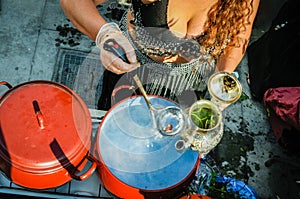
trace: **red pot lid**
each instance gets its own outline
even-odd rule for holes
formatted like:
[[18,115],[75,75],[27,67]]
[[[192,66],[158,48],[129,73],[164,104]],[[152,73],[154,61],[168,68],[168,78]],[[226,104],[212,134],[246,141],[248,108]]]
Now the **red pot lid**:
[[86,155],[86,148],[90,146],[91,130],[91,121],[88,109],[82,99],[72,90],[60,84],[48,81],[31,81],[17,86],[5,93],[0,100],[0,154],[3,159],[11,165],[20,169],[35,172],[42,172],[46,170],[54,170],[63,166],[67,166],[84,151]]

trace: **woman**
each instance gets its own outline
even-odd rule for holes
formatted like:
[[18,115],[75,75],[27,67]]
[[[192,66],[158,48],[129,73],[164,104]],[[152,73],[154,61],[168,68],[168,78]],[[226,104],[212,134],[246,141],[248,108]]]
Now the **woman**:
[[[80,31],[96,41],[97,46],[101,49],[100,57],[103,64],[109,74],[109,80],[113,79],[117,80],[121,77],[113,74],[122,74],[135,71],[146,85],[148,93],[155,94],[177,99],[186,91],[204,92],[206,88],[206,81],[213,72],[220,71],[233,72],[243,57],[248,44],[253,24],[259,5],[259,0],[190,0],[186,1],[178,0],[132,0],[132,6],[124,16],[118,25],[113,23],[107,23],[101,16],[95,7],[106,0],[61,0],[61,5],[64,11],[71,21]],[[125,51],[128,63],[123,61],[112,53],[102,48],[105,42],[112,37]],[[107,96],[102,95],[101,101],[109,100],[112,89],[103,89]]]

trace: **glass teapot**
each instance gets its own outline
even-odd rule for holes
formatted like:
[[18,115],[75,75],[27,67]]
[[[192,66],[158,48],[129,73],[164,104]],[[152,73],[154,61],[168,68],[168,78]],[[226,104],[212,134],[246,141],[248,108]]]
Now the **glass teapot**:
[[188,110],[188,120],[189,124],[187,129],[183,135],[183,138],[188,142],[191,149],[199,152],[202,157],[208,153],[220,142],[223,135],[223,130],[222,113],[216,104],[209,100],[202,99],[195,102]]

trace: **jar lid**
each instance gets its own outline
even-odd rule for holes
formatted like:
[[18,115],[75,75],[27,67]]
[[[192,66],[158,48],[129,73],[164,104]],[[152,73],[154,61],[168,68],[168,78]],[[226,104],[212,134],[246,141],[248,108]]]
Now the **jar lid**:
[[90,143],[91,127],[91,118],[87,106],[79,96],[74,91],[63,85],[54,82],[40,80],[42,81],[33,81],[21,84],[7,91],[0,99],[0,155],[5,161],[13,166],[26,171],[35,172],[43,172],[46,170],[53,170],[70,165],[75,157],[88,147]]
[[229,73],[225,72],[217,72],[219,73],[215,73],[209,78],[208,83],[208,90],[209,92],[212,97],[225,103],[233,103],[237,101],[240,97],[242,93],[242,87],[240,83],[237,78],[233,75]]

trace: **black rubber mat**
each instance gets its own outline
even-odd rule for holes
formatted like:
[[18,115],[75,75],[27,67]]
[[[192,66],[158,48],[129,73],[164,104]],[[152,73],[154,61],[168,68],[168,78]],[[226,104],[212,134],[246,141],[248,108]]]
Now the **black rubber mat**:
[[89,108],[95,108],[102,88],[101,81],[102,83],[102,76],[104,69],[100,62],[99,55],[94,53],[88,52],[79,51],[68,49],[60,48],[59,50],[52,80],[59,83],[63,84],[67,86],[73,90],[83,98]]

